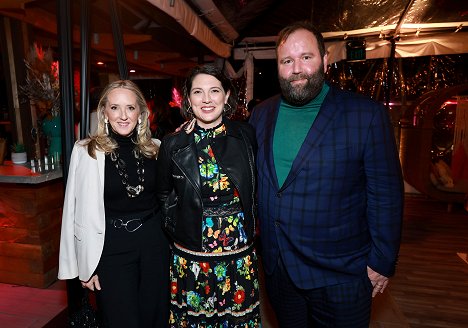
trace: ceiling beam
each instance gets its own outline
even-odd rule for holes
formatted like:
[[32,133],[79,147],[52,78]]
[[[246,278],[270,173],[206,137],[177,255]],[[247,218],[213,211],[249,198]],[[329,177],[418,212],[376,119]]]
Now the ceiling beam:
[[[29,9],[23,12],[4,10],[0,9],[0,14],[17,19],[33,26],[38,29],[57,35],[56,16],[41,9]],[[93,42],[91,42],[93,48],[99,50],[112,49],[114,48],[112,35],[108,33],[93,33]],[[127,46],[152,40],[152,36],[144,34],[131,34],[125,33],[123,37],[124,44]],[[75,26],[73,28],[73,43],[80,43],[80,31],[79,27]]]
[[239,36],[238,32],[231,25],[217,7],[212,0],[191,0],[192,3],[197,6],[201,13],[218,31],[226,42],[232,42],[236,40]]
[[[197,60],[189,58],[182,53],[169,48],[149,34],[127,33],[123,32],[123,40],[125,47],[125,53],[129,64],[129,68],[138,67],[163,75],[184,76],[188,70],[197,64]],[[4,9],[2,0],[0,0],[0,14],[24,22],[38,30],[46,32],[42,35],[38,35],[36,41],[42,42],[45,46],[57,47],[57,33],[56,16],[45,9],[29,7],[25,10],[9,9]],[[93,57],[94,59],[107,57],[108,60],[101,60],[104,62],[115,61],[115,52],[112,34],[108,33],[92,33],[90,43],[90,47],[94,52]],[[74,26],[72,31],[74,47],[78,49],[80,42],[80,27]],[[50,40],[47,40],[47,32],[51,35]],[[94,64],[98,60],[93,60]],[[180,62],[180,67],[178,67],[178,62]]]
[[184,1],[180,0],[176,1],[158,0],[146,0],[150,3],[175,19],[188,33],[194,37],[214,53],[223,58],[228,58],[231,54],[231,45],[223,42],[212,32],[198,16]]
[[406,5],[403,12],[402,13],[399,18],[399,20],[393,33],[393,37],[396,38],[397,38],[400,32],[401,28],[404,23],[407,16],[415,0],[409,0]]

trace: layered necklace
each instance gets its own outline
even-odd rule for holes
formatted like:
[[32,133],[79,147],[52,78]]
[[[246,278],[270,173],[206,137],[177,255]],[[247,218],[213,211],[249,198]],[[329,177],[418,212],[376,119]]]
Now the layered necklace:
[[127,192],[128,197],[133,198],[138,196],[144,189],[144,157],[139,149],[133,149],[132,153],[136,159],[138,180],[138,186],[133,186],[128,183],[127,165],[124,160],[121,159],[118,152],[115,150],[110,153],[110,158],[114,164],[117,170],[120,177],[121,177],[121,181]]

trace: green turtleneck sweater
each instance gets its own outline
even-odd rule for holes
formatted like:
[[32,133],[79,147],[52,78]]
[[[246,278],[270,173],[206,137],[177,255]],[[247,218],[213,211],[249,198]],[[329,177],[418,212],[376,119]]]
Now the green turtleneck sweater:
[[308,103],[303,106],[293,106],[281,101],[273,139],[273,157],[279,186],[281,187],[289,174],[293,162],[296,157],[303,142],[312,125],[329,90],[329,86],[324,84],[320,93]]

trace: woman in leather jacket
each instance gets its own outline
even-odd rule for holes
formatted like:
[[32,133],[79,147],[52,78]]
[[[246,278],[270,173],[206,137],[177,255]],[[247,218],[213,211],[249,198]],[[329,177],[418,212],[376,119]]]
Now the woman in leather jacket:
[[260,327],[259,289],[257,256],[253,246],[256,212],[255,203],[256,181],[255,162],[256,144],[254,130],[248,123],[228,120],[236,107],[236,93],[229,79],[215,65],[205,65],[194,68],[189,75],[184,86],[184,99],[182,108],[187,117],[191,119],[181,130],[164,138],[159,153],[157,174],[160,179],[157,189],[157,194],[163,209],[164,227],[172,241],[172,259],[170,267],[171,293],[170,327]]

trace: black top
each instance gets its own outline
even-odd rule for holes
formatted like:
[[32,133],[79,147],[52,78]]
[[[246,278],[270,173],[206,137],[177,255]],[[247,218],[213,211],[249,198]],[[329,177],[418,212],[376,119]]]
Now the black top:
[[[116,168],[109,155],[106,154],[105,158],[104,197],[106,218],[126,217],[136,213],[148,212],[157,206],[155,192],[156,180],[156,159],[151,159],[144,157],[144,189],[136,198],[129,198]],[[127,164],[128,184],[134,186],[139,184],[136,159],[132,151],[135,146],[131,137],[124,137],[112,132],[112,136],[119,146],[115,151],[119,153],[120,158]]]

